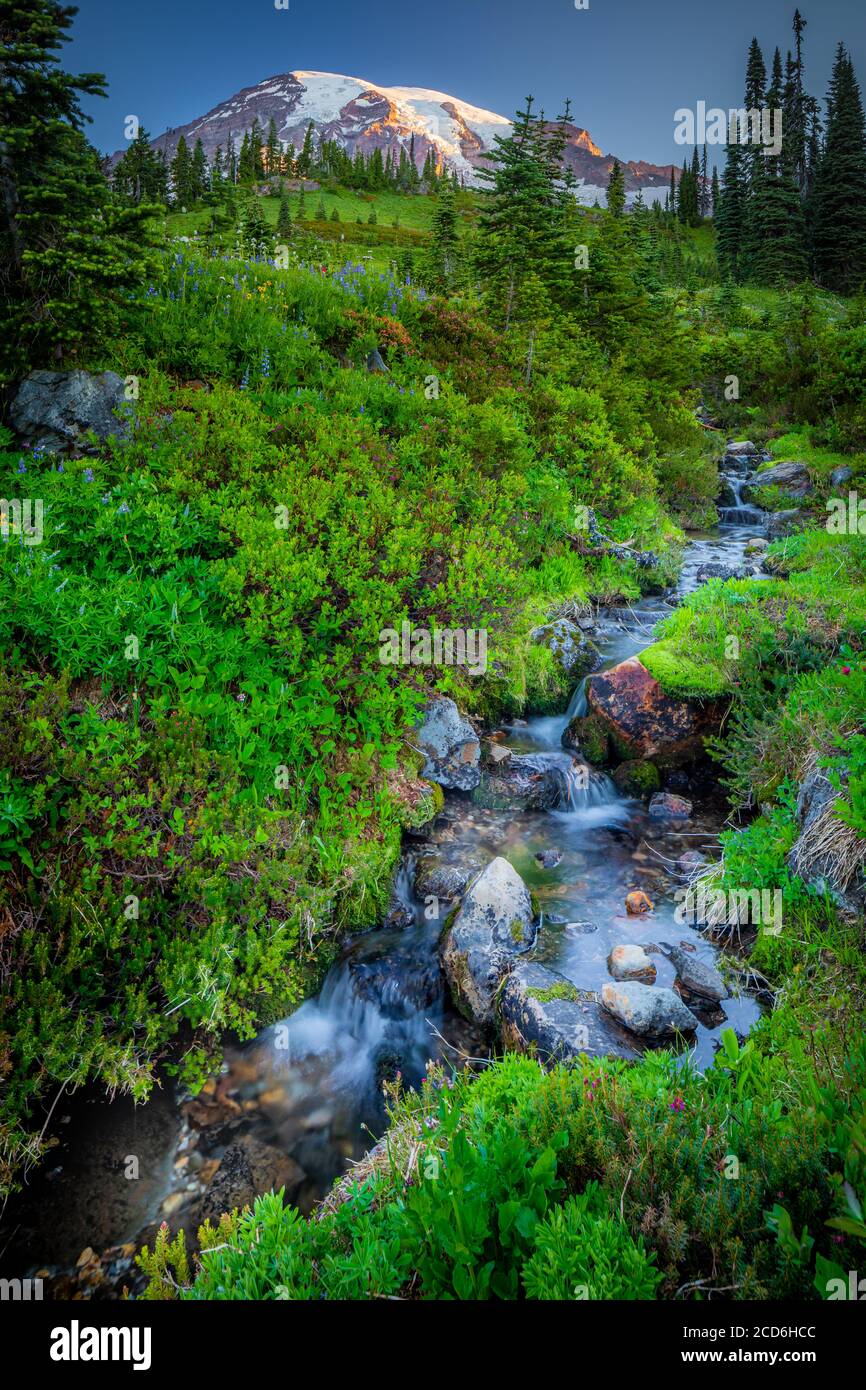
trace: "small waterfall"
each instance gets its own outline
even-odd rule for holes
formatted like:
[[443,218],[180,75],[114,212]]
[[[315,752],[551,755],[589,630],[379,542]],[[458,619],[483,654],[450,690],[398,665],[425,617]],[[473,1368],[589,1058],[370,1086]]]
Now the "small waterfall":
[[[425,1019],[441,1019],[444,1000],[443,984],[435,949],[435,936],[420,928],[405,928],[398,932],[372,935],[355,943],[331,969],[319,994],[268,1033],[273,1070],[300,1067],[316,1076],[331,1093],[372,1097],[380,1091],[382,1078],[398,1069],[416,1084],[433,1049],[431,1029]],[[408,882],[403,886],[409,899]]]
[[630,817],[629,805],[607,774],[566,754],[562,763],[557,765],[557,775],[562,779],[563,793],[560,807],[552,813],[560,820],[580,829],[624,824]]
[[557,749],[561,746],[562,735],[573,718],[585,715],[588,711],[586,692],[586,682],[587,678],[583,678],[573,691],[565,714],[553,716],[538,716],[529,720],[526,729],[526,736],[534,743],[544,748]]
[[766,519],[766,512],[744,501],[742,497],[742,490],[751,480],[753,473],[743,475],[731,472],[724,472],[719,475],[733,494],[734,502],[733,506],[722,506],[718,508],[719,522],[723,525],[747,525],[764,526]]

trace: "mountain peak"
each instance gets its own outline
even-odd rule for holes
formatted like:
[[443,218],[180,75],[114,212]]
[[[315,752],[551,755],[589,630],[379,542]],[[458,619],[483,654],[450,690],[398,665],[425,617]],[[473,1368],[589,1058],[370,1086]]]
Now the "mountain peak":
[[[237,146],[256,118],[265,131],[273,118],[281,143],[299,148],[311,121],[319,138],[338,141],[351,156],[358,147],[369,154],[375,147],[398,158],[400,150],[412,148],[420,168],[432,148],[438,160],[470,185],[475,184],[497,136],[507,136],[513,124],[510,119],[438,90],[409,86],[385,86],[357,76],[323,71],[299,70],[268,77],[253,87],[244,88],[197,119],[163,133],[152,142],[170,158],[183,135],[189,144],[201,139],[208,160],[232,138]],[[581,201],[588,203],[603,198],[614,156],[603,154],[586,129],[569,123],[565,159],[579,180]],[[629,192],[643,189],[647,197],[663,196],[670,182],[671,167],[621,160]]]

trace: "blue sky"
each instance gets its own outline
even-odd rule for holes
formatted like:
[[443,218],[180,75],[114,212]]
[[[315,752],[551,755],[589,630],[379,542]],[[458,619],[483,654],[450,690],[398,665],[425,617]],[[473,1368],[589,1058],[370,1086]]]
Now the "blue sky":
[[[68,69],[104,71],[109,80],[109,100],[89,103],[91,140],[103,151],[123,146],[123,117],[134,113],[152,134],[193,119],[241,88],[293,69],[338,71],[383,84],[433,87],[508,116],[530,91],[550,115],[558,113],[563,97],[571,95],[575,122],[586,127],[605,153],[663,163],[683,157],[673,138],[674,110],[704,101],[711,107],[740,104],[747,44],[755,33],[769,58],[776,43],[785,51],[792,41],[790,25],[795,3],[783,0],[589,0],[588,10],[576,11],[574,0],[339,0],[288,0],[288,10],[276,10],[273,0],[148,0],[142,4],[119,4],[117,0],[82,0],[63,62]],[[866,4],[861,0],[805,0],[807,84],[823,100],[836,44],[842,38],[851,50],[861,83],[866,84]]]

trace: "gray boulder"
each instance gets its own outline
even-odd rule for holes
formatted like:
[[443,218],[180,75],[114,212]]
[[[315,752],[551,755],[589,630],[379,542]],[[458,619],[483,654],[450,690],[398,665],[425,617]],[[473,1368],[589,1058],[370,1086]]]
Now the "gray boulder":
[[516,811],[540,811],[553,809],[561,805],[567,794],[569,776],[576,764],[571,755],[564,752],[553,751],[534,754],[513,754],[511,758],[494,770],[484,770],[473,796],[474,803],[489,809],[508,809]]
[[800,508],[796,508],[770,513],[767,518],[766,525],[768,537],[772,539],[787,536],[797,529],[801,514]]
[[575,681],[595,670],[600,658],[597,647],[577,624],[561,617],[531,632],[531,640],[537,645],[544,645],[549,649],[566,676]]
[[745,500],[761,502],[758,495],[761,489],[768,486],[775,486],[791,496],[799,498],[805,497],[813,491],[807,466],[801,462],[791,461],[778,464],[758,473],[743,491]]
[[849,481],[853,476],[853,470],[850,466],[844,465],[833,470],[830,475],[829,482],[832,488],[840,487]]
[[503,1043],[508,1048],[519,1051],[535,1051],[544,1061],[569,1061],[585,1054],[597,1056],[609,1055],[630,1058],[637,1054],[634,1043],[599,1006],[596,997],[584,995],[562,975],[535,962],[520,961],[508,975],[499,998],[499,1018]]
[[419,862],[414,879],[414,891],[418,897],[424,899],[431,896],[447,900],[457,898],[463,894],[471,878],[478,870],[478,864],[462,865],[449,864],[440,858],[425,858]]
[[648,809],[649,816],[653,819],[688,819],[692,816],[693,806],[689,799],[667,792],[658,792],[652,796]]
[[699,1024],[697,1019],[673,990],[655,987],[633,981],[605,983],[602,990],[602,1004],[623,1026],[639,1036],[654,1039],[670,1039],[678,1033],[693,1033]]
[[715,578],[725,581],[739,579],[750,578],[752,573],[750,569],[731,566],[716,562],[707,562],[699,567],[696,573],[696,583],[701,584]]
[[534,912],[528,887],[506,859],[498,857],[491,861],[470,887],[444,936],[440,949],[441,960],[455,1003],[472,1021],[486,1025],[493,1023],[495,998],[501,983],[517,957],[531,946],[535,936]]
[[222,1213],[253,1205],[257,1196],[284,1188],[288,1199],[296,1196],[307,1175],[295,1160],[278,1148],[261,1142],[251,1135],[244,1135],[226,1149],[210,1184],[202,1198],[197,1223],[208,1219],[217,1224]]
[[769,543],[767,539],[763,537],[753,537],[747,543],[744,550],[745,556],[763,554],[768,547]]
[[701,961],[693,954],[661,940],[659,945],[662,952],[673,964],[682,988],[686,992],[717,1003],[729,996],[730,992],[718,971]]
[[468,791],[476,787],[480,780],[480,746],[478,737],[472,725],[459,711],[454,701],[444,697],[437,697],[429,702],[415,731],[415,743],[426,759],[421,775],[445,788]]
[[[123,437],[129,432],[132,403],[125,399],[123,379],[113,371],[94,376],[82,370],[60,371],[35,371],[22,381],[10,407],[10,420],[16,431],[32,445],[53,453],[71,449],[86,451],[85,434],[90,430],[101,440],[111,437]],[[127,418],[117,418],[117,411]]]
[[733,457],[750,456],[755,456],[759,452],[754,443],[750,441],[730,441],[726,447],[726,454]]

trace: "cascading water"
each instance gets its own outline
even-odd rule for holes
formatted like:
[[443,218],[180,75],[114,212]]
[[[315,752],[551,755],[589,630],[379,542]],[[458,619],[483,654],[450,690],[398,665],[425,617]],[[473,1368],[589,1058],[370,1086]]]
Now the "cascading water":
[[[740,526],[764,526],[766,522],[766,512],[743,499],[742,492],[754,479],[754,470],[749,462],[744,461],[742,466],[720,472],[723,488],[722,499],[727,504],[718,506],[720,524]],[[762,460],[769,456],[757,456]],[[728,505],[728,499],[732,499]]]
[[[186,1117],[170,1131],[158,1130],[148,1162],[157,1187],[136,1205],[95,1212],[98,1195],[74,1211],[69,1188],[44,1182],[20,1228],[34,1269],[57,1260],[59,1216],[72,1223],[64,1247],[71,1257],[93,1239],[139,1241],[167,1213],[172,1224],[196,1228],[181,1200],[198,1201],[186,1162],[194,1156],[211,1163],[244,1137],[295,1165],[300,1176],[291,1198],[307,1211],[337,1177],[385,1131],[382,1085],[400,1074],[405,1084],[417,1084],[429,1059],[480,1056],[486,1040],[455,1013],[442,981],[437,954],[442,925],[453,903],[415,895],[418,866],[431,862],[462,870],[464,884],[497,854],[507,857],[538,898],[542,923],[532,955],[586,990],[599,990],[608,979],[607,958],[614,945],[626,941],[651,950],[659,985],[673,985],[674,968],[656,948],[659,939],[682,945],[711,964],[716,952],[697,930],[676,918],[674,895],[684,878],[675,865],[686,850],[715,851],[725,812],[723,801],[700,800],[686,826],[652,820],[645,805],[622,796],[612,780],[561,745],[569,721],[587,712],[584,682],[579,683],[564,714],[518,722],[504,730],[500,747],[509,748],[524,777],[554,780],[555,792],[540,810],[491,804],[452,792],[426,841],[415,839],[404,855],[396,881],[391,923],[348,943],[317,996],[248,1044],[228,1047],[210,1105],[218,1117],[196,1133]],[[721,509],[719,531],[691,538],[675,595],[647,597],[632,606],[600,612],[595,638],[606,668],[638,653],[652,641],[653,628],[697,582],[700,566],[714,562],[737,566],[764,513],[739,504],[746,474],[727,475],[737,506]],[[100,1154],[139,1152],[152,1102],[132,1121],[140,1137],[110,1136],[119,1107],[90,1102],[90,1120],[63,1161],[70,1172],[99,1168]],[[756,1000],[734,993],[716,1013],[702,1015],[691,1052],[700,1066],[711,1062],[721,1029],[729,1025],[744,1036],[760,1014]],[[645,917],[627,917],[623,900],[635,889],[647,893],[656,910]]]

